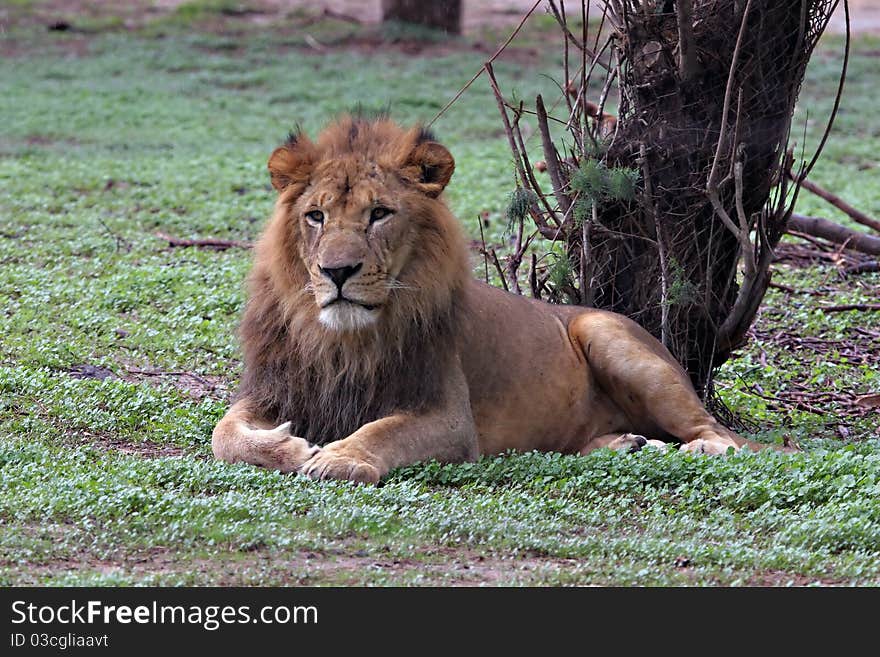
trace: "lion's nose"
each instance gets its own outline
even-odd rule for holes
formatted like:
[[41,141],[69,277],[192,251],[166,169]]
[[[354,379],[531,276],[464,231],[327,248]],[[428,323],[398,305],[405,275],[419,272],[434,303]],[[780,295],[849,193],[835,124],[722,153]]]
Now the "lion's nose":
[[321,273],[331,279],[340,290],[345,282],[355,274],[362,268],[362,263],[359,263],[353,266],[333,267],[331,268],[319,267]]

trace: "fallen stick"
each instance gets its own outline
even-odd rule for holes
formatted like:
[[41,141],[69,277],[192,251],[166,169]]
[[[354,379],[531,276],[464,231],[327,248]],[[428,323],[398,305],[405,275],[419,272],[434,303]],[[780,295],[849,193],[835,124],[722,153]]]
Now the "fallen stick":
[[797,214],[792,214],[788,222],[787,231],[791,232],[795,231],[832,241],[837,244],[846,244],[846,248],[851,249],[872,255],[880,255],[880,238],[865,234],[845,227],[820,217],[813,217]]
[[865,273],[880,272],[880,261],[876,260],[869,260],[864,262],[849,266],[844,269],[844,274],[860,274]]
[[880,304],[840,304],[842,305],[822,306],[818,306],[825,312],[837,312],[857,310],[858,311],[880,311]]
[[208,248],[216,250],[225,250],[231,248],[239,248],[248,249],[252,247],[251,243],[232,240],[228,240],[212,238],[198,239],[190,239],[178,238],[162,232],[156,232],[155,236],[162,240],[167,241],[170,247],[174,247],[187,248],[191,247],[200,248]]
[[[825,200],[845,213],[855,221],[863,225],[867,226],[880,233],[880,221],[872,218],[850,205],[838,196],[807,180],[802,180],[801,186],[816,195]],[[794,178],[789,171],[790,176],[794,181]]]
[[823,255],[827,255],[831,250],[832,245],[820,240],[809,234],[795,230],[793,230],[790,225],[786,233],[804,240],[816,247]]
[[131,374],[160,377],[164,376],[189,377],[202,383],[209,384],[206,380],[200,376],[194,373],[186,371],[155,371],[139,369],[127,369],[126,371]]
[[802,294],[814,296],[825,296],[824,292],[813,290],[803,290],[797,289],[791,286],[779,283],[775,283],[771,281],[768,285],[771,288],[778,289],[790,294]]

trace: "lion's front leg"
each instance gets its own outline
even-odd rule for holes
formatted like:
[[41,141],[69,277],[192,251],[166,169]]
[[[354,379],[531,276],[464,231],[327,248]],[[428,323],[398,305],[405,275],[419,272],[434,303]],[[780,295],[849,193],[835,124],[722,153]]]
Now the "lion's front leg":
[[234,404],[216,426],[212,434],[212,449],[216,458],[232,463],[243,462],[287,473],[296,472],[321,448],[310,445],[305,439],[292,436],[289,431],[290,422],[275,426],[269,425],[253,408],[246,398]]
[[331,443],[317,451],[299,468],[301,473],[316,479],[335,479],[350,480],[365,483],[375,483],[394,468],[432,459],[444,462],[461,462],[476,459],[478,450],[476,436],[472,422],[459,422],[452,418],[435,415],[415,416],[401,414],[387,417],[367,424],[345,439]]
[[438,408],[423,414],[398,413],[366,424],[346,438],[329,444],[315,452],[298,471],[315,479],[341,479],[374,484],[392,469],[426,460],[435,459],[444,462],[459,462],[475,460],[478,455],[477,437],[463,374],[459,370],[448,383],[443,402]]

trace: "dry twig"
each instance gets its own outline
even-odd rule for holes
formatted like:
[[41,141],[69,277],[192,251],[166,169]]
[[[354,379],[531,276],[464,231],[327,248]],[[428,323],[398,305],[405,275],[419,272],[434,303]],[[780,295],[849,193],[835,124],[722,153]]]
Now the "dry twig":
[[[541,3],[544,0],[537,0],[529,11],[524,15],[520,22],[508,38],[489,59],[486,64],[491,64],[509,45],[519,32],[528,19]],[[486,69],[484,64],[464,86],[457,93],[432,119],[425,127],[429,127],[435,123],[467,90]]]
[[246,242],[213,238],[195,239],[185,239],[172,236],[163,232],[156,232],[155,236],[162,240],[167,241],[170,247],[174,247],[187,248],[191,247],[200,248],[206,248],[220,251],[232,248],[239,248],[248,249],[252,248],[252,244]]

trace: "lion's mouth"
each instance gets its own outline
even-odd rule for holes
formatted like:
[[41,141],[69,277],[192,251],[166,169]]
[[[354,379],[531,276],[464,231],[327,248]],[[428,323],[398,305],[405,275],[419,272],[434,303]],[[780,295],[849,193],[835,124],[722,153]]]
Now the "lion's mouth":
[[322,310],[337,304],[348,304],[361,307],[368,311],[372,311],[377,309],[380,306],[376,304],[369,304],[361,302],[346,297],[338,296],[320,307]]
[[376,311],[377,305],[359,302],[345,297],[338,297],[321,307],[319,318],[320,323],[333,330],[340,331],[352,331],[365,329],[378,321],[379,315]]

